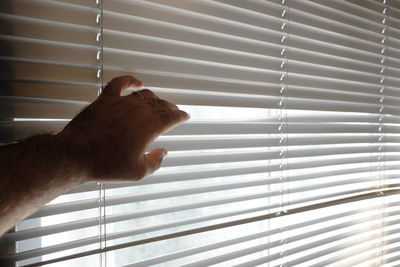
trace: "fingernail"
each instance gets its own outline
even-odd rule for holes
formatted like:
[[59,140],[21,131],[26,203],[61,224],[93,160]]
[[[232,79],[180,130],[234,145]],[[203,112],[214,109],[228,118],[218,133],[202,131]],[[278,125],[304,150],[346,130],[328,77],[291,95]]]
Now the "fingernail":
[[165,150],[164,151],[162,155],[162,159],[163,159],[167,156],[168,152],[169,151]]
[[142,87],[143,83],[142,81],[136,79],[135,83],[133,84],[137,87]]

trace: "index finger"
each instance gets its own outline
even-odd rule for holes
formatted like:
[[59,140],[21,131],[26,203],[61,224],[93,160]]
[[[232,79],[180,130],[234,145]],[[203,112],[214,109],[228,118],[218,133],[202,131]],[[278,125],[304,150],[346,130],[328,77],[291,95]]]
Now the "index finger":
[[106,95],[121,96],[121,92],[126,89],[130,87],[138,87],[142,86],[142,82],[132,76],[127,75],[125,76],[120,76],[112,79],[104,88],[101,95]]
[[158,113],[160,117],[161,121],[161,132],[163,133],[184,122],[190,119],[190,115],[184,111],[183,111],[179,109],[171,109],[164,112],[162,112]]

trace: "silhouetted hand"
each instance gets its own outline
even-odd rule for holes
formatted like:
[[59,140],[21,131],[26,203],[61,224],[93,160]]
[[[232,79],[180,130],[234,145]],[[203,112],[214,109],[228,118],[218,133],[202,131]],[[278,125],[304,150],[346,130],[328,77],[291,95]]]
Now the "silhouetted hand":
[[187,120],[189,116],[186,112],[182,111],[175,105],[165,100],[158,98],[152,91],[145,89],[125,96],[121,96],[122,91],[130,87],[142,87],[142,82],[130,76],[122,76],[113,79],[104,89],[102,93],[97,99],[74,118],[57,136],[62,142],[64,146],[69,147],[70,156],[75,165],[85,173],[89,180],[139,180],[158,169],[167,151],[162,148],[156,149],[147,154],[144,153],[148,145],[161,134],[173,127]]

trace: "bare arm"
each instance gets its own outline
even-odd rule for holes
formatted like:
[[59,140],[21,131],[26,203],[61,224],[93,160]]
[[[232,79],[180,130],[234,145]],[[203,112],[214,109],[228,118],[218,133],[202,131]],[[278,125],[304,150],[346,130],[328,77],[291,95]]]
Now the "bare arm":
[[15,144],[0,146],[0,235],[20,221],[54,198],[80,184],[89,181],[95,181],[139,180],[158,169],[166,153],[166,149],[156,149],[145,155],[146,147],[163,132],[188,119],[188,114],[180,110],[174,105],[159,98],[149,90],[145,90],[125,96],[121,96],[121,91],[128,87],[141,86],[141,82],[130,76],[123,76],[114,79],[105,87],[101,96],[79,114],[58,134],[48,134],[35,136]]

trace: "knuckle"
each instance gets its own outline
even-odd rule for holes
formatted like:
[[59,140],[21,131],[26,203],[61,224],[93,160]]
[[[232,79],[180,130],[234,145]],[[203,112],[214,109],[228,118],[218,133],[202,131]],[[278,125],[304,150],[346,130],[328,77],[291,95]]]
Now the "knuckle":
[[140,91],[145,97],[149,98],[153,98],[158,99],[158,97],[154,92],[149,89],[145,88],[147,89],[143,89]]
[[165,106],[169,106],[169,102],[163,99],[158,99],[158,101],[159,105],[165,107]]
[[163,110],[175,110],[179,108],[174,104],[166,100],[161,99],[160,102],[161,107],[162,105]]
[[143,93],[150,94],[154,94],[151,90],[146,88],[147,89],[142,89],[141,92]]
[[117,76],[119,77],[114,77],[110,82],[110,84],[114,84],[117,83],[125,77],[123,76]]

